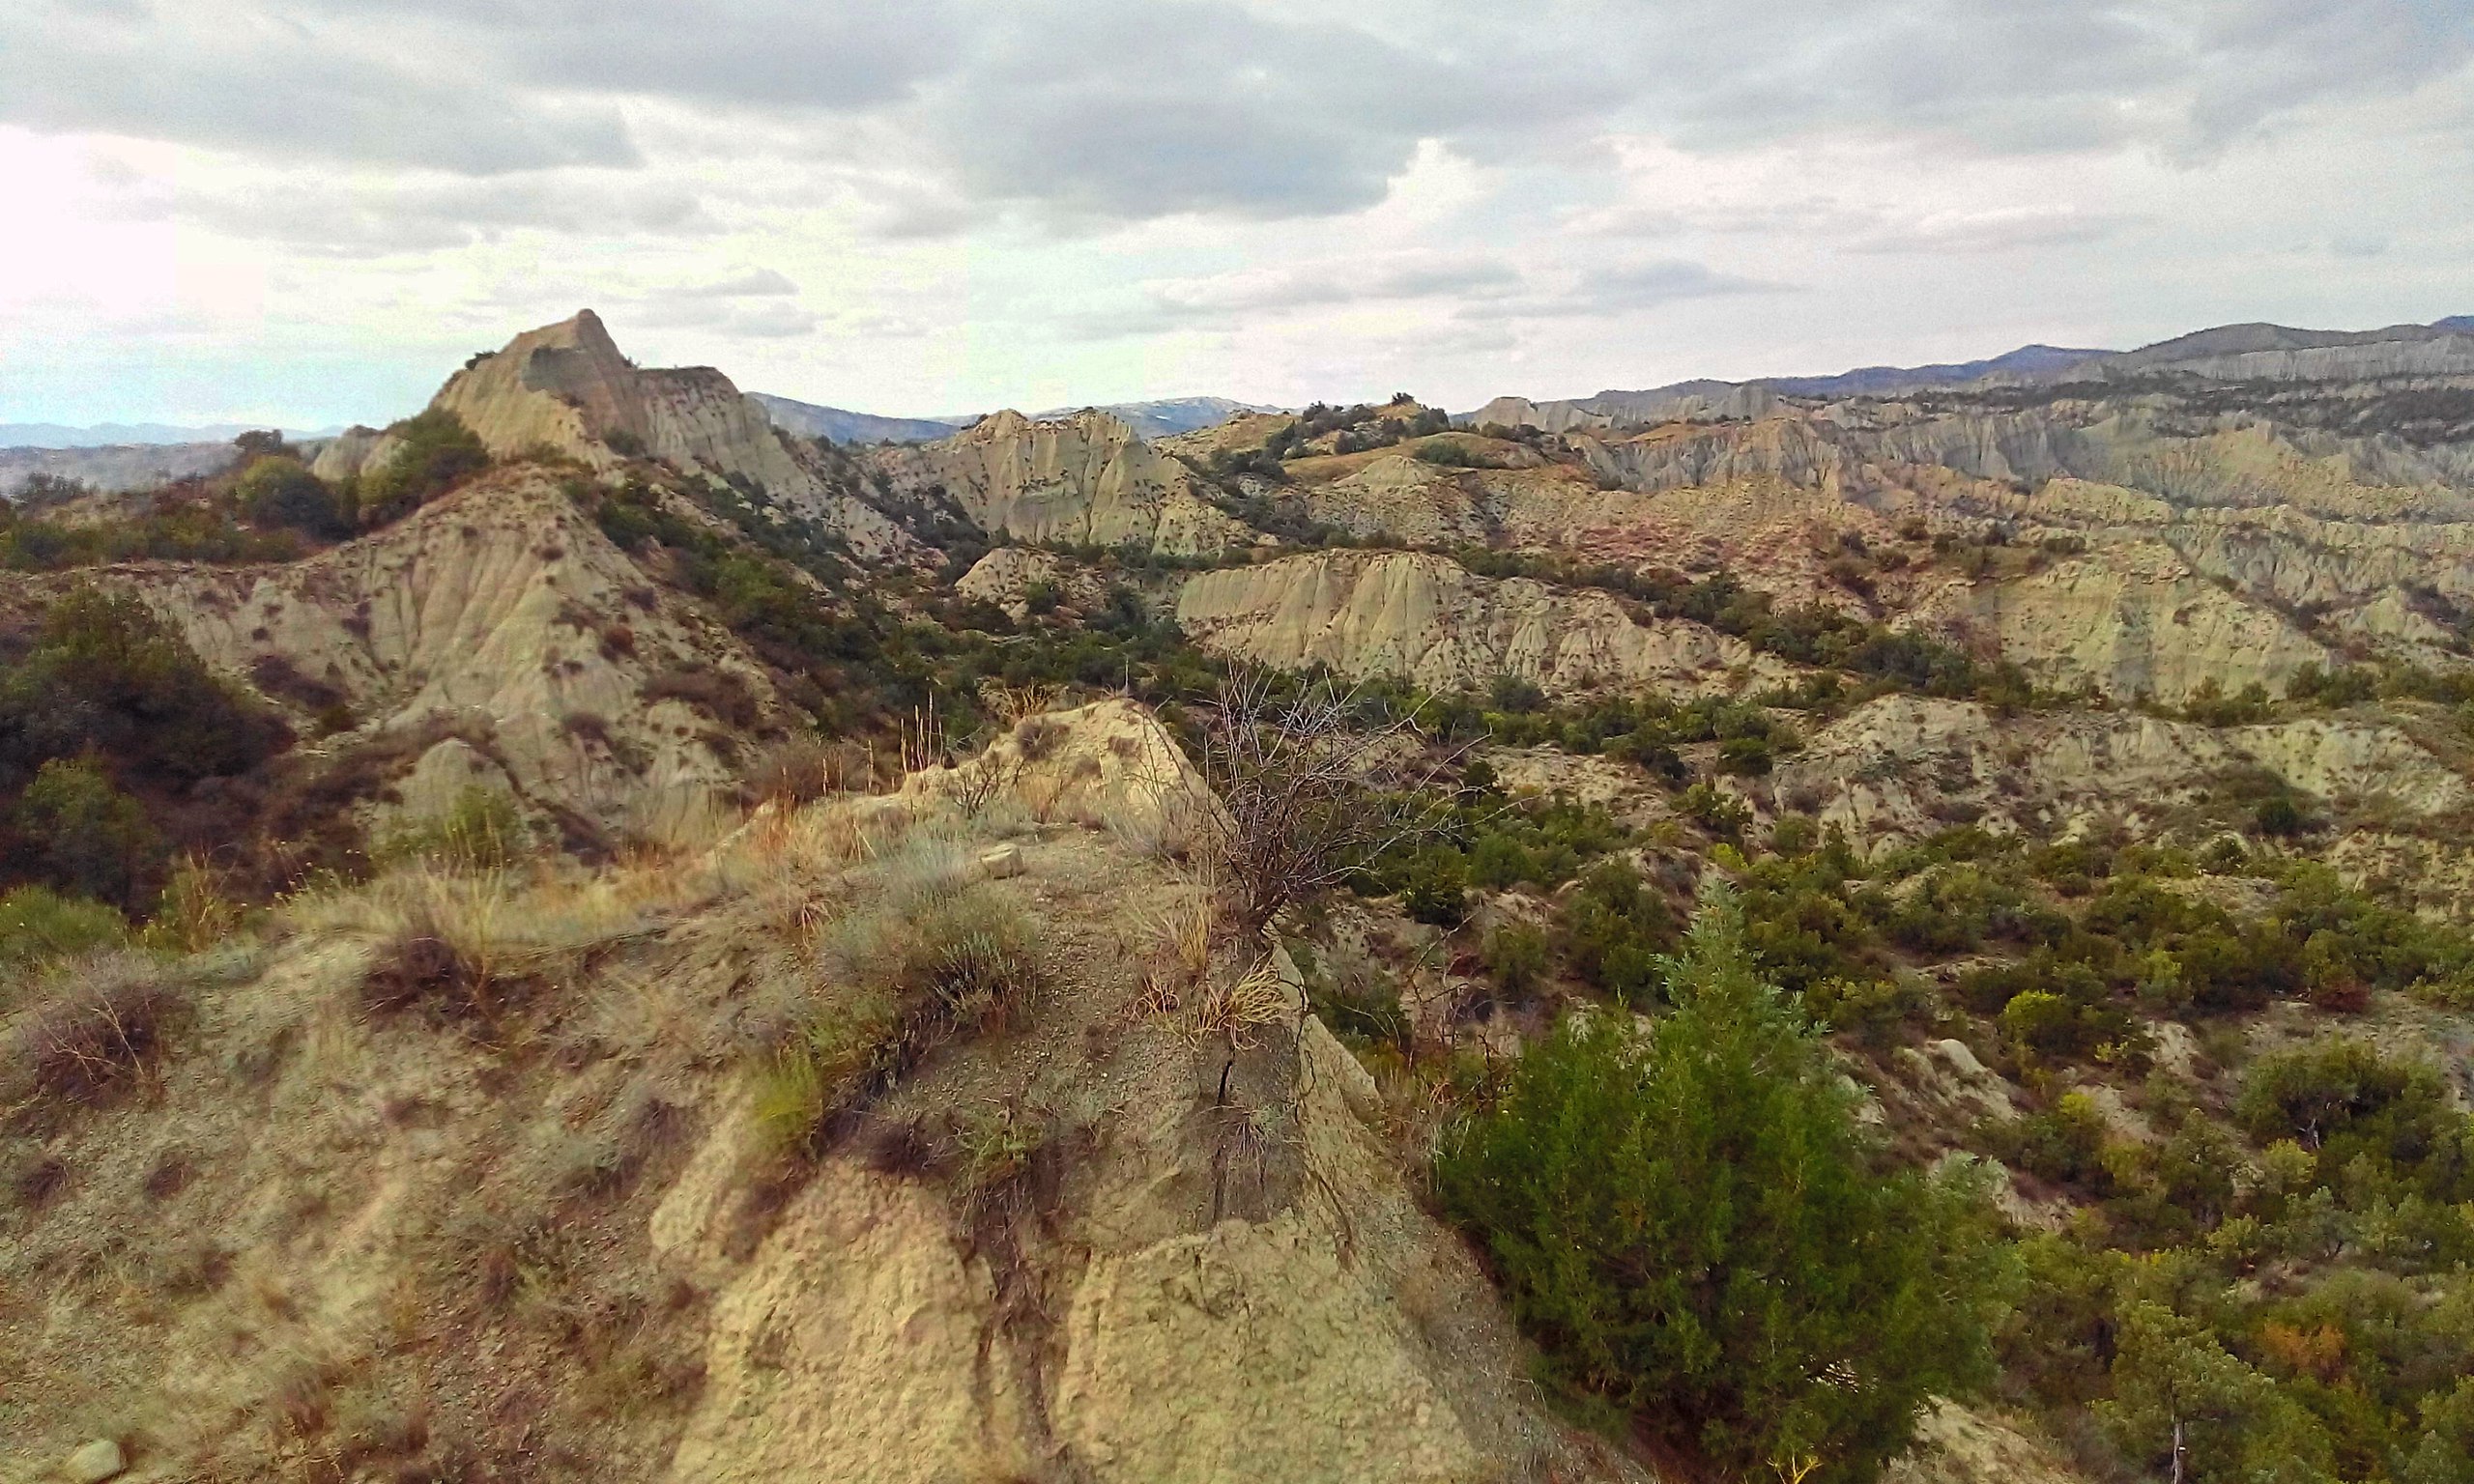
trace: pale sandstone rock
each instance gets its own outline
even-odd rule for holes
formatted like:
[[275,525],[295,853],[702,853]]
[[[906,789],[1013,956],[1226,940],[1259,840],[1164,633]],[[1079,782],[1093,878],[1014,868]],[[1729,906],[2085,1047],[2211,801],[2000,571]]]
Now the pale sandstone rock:
[[117,1441],[98,1440],[85,1444],[70,1454],[61,1470],[71,1484],[100,1484],[124,1472],[127,1467],[123,1450]]
[[[104,581],[134,591],[177,627],[209,664],[245,677],[270,654],[343,691],[365,734],[447,720],[488,741],[486,754],[460,740],[444,741],[412,769],[407,811],[436,813],[467,785],[509,787],[522,798],[573,810],[617,830],[656,831],[734,788],[736,769],[704,739],[712,723],[676,699],[646,705],[640,694],[648,676],[680,665],[707,666],[734,676],[764,705],[771,684],[718,624],[647,587],[641,572],[539,471],[521,468],[496,472],[386,529],[296,563],[266,568],[178,566],[116,568]],[[569,728],[574,717],[594,718],[609,740]],[[623,649],[604,637],[624,628]],[[566,621],[585,614],[599,629]]]
[[[626,360],[593,311],[584,310],[569,320],[517,335],[503,350],[477,358],[446,382],[431,406],[455,412],[498,457],[510,457],[544,447],[606,471],[622,462],[610,443],[615,437],[683,471],[749,480],[788,511],[819,522],[848,541],[863,556],[883,560],[915,555],[917,542],[831,473],[815,447],[773,427],[764,409],[711,367],[642,370]],[[367,454],[372,468],[383,463],[382,449]]]
[[1347,676],[1396,675],[1441,691],[1482,684],[1507,672],[1562,692],[1604,684],[1653,683],[1686,690],[1725,689],[1730,671],[1757,666],[1743,642],[1688,621],[1636,623],[1613,597],[1594,591],[1560,592],[1526,580],[1494,581],[1476,577],[1447,558],[1424,553],[1332,551],[1199,574],[1181,588],[1176,616],[1188,634],[1206,648],[1281,669],[1322,664]]
[[1914,622],[1989,636],[2002,657],[2019,664],[2041,683],[2066,689],[2085,684],[2120,699],[2143,693],[2177,702],[2210,679],[2229,695],[2255,681],[2279,696],[2292,673],[2306,664],[2327,666],[2333,657],[2274,611],[2250,602],[2197,574],[2170,549],[2159,544],[2110,548],[2007,582],[1952,585],[1920,607]]
[[868,455],[902,499],[950,500],[983,529],[1025,541],[1109,546],[1132,545],[1181,555],[1211,553],[1251,539],[1242,525],[1200,498],[1185,466],[1147,445],[1122,419],[1088,410],[1059,420],[1035,422],[1010,410],[988,417],[955,437],[932,443],[869,450]]

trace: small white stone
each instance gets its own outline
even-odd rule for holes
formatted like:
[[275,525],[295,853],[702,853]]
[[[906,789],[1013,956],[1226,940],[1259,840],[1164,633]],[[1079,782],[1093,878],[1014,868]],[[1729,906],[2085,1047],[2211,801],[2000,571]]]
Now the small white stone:
[[1981,1077],[1986,1070],[1980,1061],[1965,1043],[1954,1039],[1936,1042],[1935,1049],[1961,1073],[1971,1078]]
[[998,879],[1016,876],[1023,871],[1023,861],[1020,846],[1008,842],[985,852],[979,858],[980,868],[989,878]]
[[65,1476],[75,1484],[99,1484],[123,1472],[127,1466],[121,1446],[114,1441],[106,1439],[90,1441],[70,1454],[64,1467]]

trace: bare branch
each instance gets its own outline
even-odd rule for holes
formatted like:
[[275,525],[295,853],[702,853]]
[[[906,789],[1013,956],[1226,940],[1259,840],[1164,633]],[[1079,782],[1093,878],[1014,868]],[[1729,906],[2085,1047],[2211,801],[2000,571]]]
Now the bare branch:
[[1220,805],[1200,824],[1224,886],[1226,910],[1241,931],[1257,933],[1286,905],[1344,883],[1390,851],[1433,838],[1446,823],[1450,805],[1437,786],[1457,774],[1465,749],[1435,750],[1410,715],[1367,720],[1368,695],[1363,688],[1341,689],[1323,676],[1293,689],[1270,671],[1247,667],[1229,674],[1212,704],[1199,708],[1200,735],[1196,763]]

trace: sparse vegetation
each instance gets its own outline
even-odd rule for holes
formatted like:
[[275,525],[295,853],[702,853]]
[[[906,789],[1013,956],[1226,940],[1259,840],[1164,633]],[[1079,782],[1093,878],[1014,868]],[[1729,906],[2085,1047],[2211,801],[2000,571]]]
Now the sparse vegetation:
[[490,465],[488,450],[453,412],[433,407],[387,429],[390,448],[383,462],[360,476],[357,499],[359,521],[364,528],[392,523],[432,500]]
[[1868,1479],[1905,1441],[1929,1397],[1964,1394],[1992,1381],[1991,1336],[2008,1283],[1983,1180],[1968,1169],[1882,1173],[1821,1044],[1778,991],[1759,981],[1742,945],[1737,906],[1722,894],[1708,900],[1668,978],[1675,1010],[1645,1034],[1608,1013],[1569,1021],[1523,1054],[1501,1103],[1478,1115],[1438,1156],[1434,1182],[1446,1209],[1486,1245],[1523,1327],[1540,1344],[1548,1372],[1568,1391],[1735,1471],[1772,1468],[1788,1478]]

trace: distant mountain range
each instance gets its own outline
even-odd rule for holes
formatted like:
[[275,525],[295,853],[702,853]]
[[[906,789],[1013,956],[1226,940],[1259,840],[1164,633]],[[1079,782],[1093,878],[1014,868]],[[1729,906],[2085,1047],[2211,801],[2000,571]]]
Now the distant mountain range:
[[[883,416],[798,401],[771,394],[752,393],[781,428],[806,437],[827,437],[837,442],[924,442],[942,439],[979,420],[981,414],[914,418]],[[1211,395],[1103,405],[1093,409],[1120,417],[1147,440],[1214,425],[1241,413],[1283,410]],[[1055,419],[1085,409],[1079,407],[1048,409],[1031,414],[1035,420]]]
[[838,443],[922,442],[948,437],[976,418],[906,418],[866,414],[761,393],[750,393],[752,399],[762,406],[776,426],[805,438],[824,437]]
[[[48,423],[0,423],[0,447],[78,448],[227,442],[244,432],[265,429],[265,423],[189,426],[150,423],[106,423],[81,427]],[[296,440],[334,436],[341,428],[316,430],[284,430],[287,437]]]
[[1646,425],[1669,419],[1759,416],[1784,398],[1880,397],[1941,388],[2045,385],[2171,375],[2228,381],[2474,374],[2474,314],[2362,331],[2303,330],[2262,323],[2216,327],[2127,352],[2031,345],[1982,360],[1907,367],[1874,366],[1829,376],[1765,378],[1737,382],[1701,379],[1639,390],[1606,390],[1590,397],[1539,402],[1516,396],[1500,397],[1455,420],[1474,425],[1531,426],[1552,431]]

